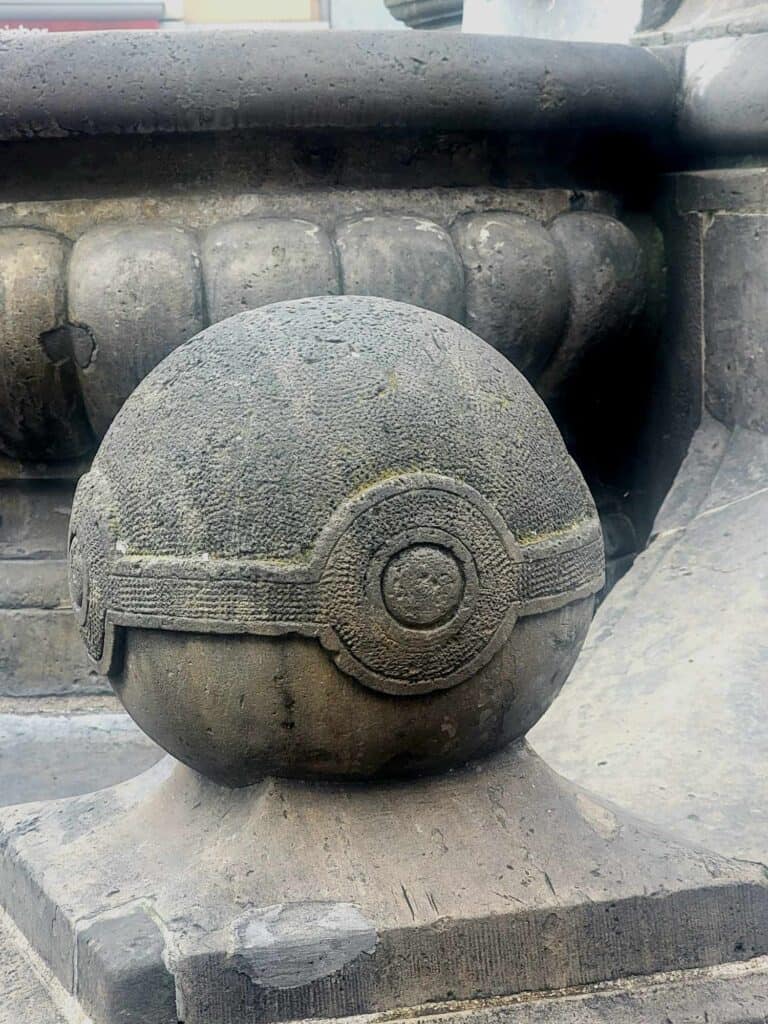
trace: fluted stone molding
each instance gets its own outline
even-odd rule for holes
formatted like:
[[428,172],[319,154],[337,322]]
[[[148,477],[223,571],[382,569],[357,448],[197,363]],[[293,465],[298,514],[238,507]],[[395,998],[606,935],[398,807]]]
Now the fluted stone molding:
[[[87,230],[70,246],[56,234],[35,228],[0,228],[0,277],[6,284],[6,301],[0,319],[3,400],[0,406],[0,451],[18,459],[33,459],[52,445],[67,457],[84,453],[95,437],[102,437],[130,392],[167,354],[210,324],[242,311],[278,301],[325,294],[365,294],[408,302],[466,324],[535,381],[544,372],[545,394],[553,394],[590,347],[620,327],[628,329],[640,313],[645,295],[643,256],[638,240],[622,222],[599,212],[562,213],[548,227],[523,214],[501,212],[461,214],[447,227],[425,217],[385,214],[341,218],[330,233],[316,223],[293,217],[247,218],[218,224],[201,233],[161,223],[97,225]],[[59,430],[45,429],[55,416]]]
[[647,50],[625,46],[452,33],[322,32],[301,34],[301,63],[296,62],[297,44],[292,32],[217,31],[149,34],[138,40],[132,32],[19,34],[3,41],[0,140],[236,130],[371,130],[379,134],[383,129],[511,132],[535,135],[538,141],[549,135],[577,132],[581,126],[642,137],[649,145],[669,130],[674,112],[676,82],[667,66]]
[[449,28],[461,25],[463,13],[463,0],[384,0],[386,6],[394,17],[414,29],[440,29]]

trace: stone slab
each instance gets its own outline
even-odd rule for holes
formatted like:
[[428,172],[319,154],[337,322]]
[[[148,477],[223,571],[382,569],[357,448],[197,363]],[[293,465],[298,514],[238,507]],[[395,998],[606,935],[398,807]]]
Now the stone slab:
[[81,697],[69,700],[37,700],[5,701],[0,704],[0,805],[16,804],[35,800],[56,799],[88,792],[115,784],[148,769],[163,753],[122,711],[113,698],[104,698],[100,701]]
[[559,770],[606,797],[690,840],[727,854],[757,861],[768,861],[768,732],[764,726],[768,709],[768,647],[764,636],[768,609],[768,437],[742,429],[730,432],[709,418],[699,432],[657,521],[653,541],[599,609],[576,668],[559,698],[531,733],[531,742]]
[[768,306],[764,283],[768,267],[768,215],[743,216],[722,214],[715,216],[706,234],[704,245],[704,309],[706,346],[705,359],[706,403],[710,412],[729,427],[738,426],[768,432],[768,342],[765,334]]
[[[406,1016],[390,1013],[383,1018],[392,1024],[409,1021],[413,1024],[593,1024],[648,1024],[656,1021],[675,1024],[704,1021],[708,1024],[764,1024],[768,995],[768,959],[760,957],[745,963],[631,979],[560,993],[489,999],[416,1007]],[[0,1024],[74,1024],[88,1024],[84,1013],[62,995],[62,991],[5,914],[0,910]],[[383,1014],[343,1018],[346,1024],[382,1024]],[[156,1024],[150,1017],[144,1024]]]
[[[768,879],[760,866],[733,863],[670,841],[557,777],[524,744],[447,776],[361,788],[270,779],[248,789],[226,791],[166,758],[145,774],[110,790],[49,804],[30,804],[1,812],[0,898],[60,982],[99,1023],[112,1024],[110,1006],[138,977],[170,992],[163,970],[172,976],[176,1003],[164,1005],[159,1020],[183,1018],[187,1024],[345,1016],[434,1002],[542,993],[675,969],[696,969],[768,954]],[[116,947],[123,949],[129,932],[131,948],[157,948],[154,960],[126,958],[126,972],[115,971]],[[125,1002],[121,1020],[146,1023],[140,1003]]]

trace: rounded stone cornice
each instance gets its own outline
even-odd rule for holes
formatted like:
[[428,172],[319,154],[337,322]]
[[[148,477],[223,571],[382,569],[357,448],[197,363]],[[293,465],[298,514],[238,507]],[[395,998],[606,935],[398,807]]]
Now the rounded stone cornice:
[[395,130],[511,131],[542,136],[581,131],[659,134],[672,121],[675,87],[670,70],[649,51],[625,46],[444,33],[398,32],[306,32],[216,31],[181,33],[65,33],[5,35],[0,60],[0,139],[242,130]]
[[386,6],[394,17],[414,29],[442,29],[461,25],[462,20],[464,0],[384,0]]

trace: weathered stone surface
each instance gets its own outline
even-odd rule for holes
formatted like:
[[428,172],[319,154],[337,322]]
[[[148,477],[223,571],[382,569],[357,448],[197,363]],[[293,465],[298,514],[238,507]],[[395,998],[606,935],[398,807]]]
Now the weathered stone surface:
[[33,229],[0,229],[0,450],[13,457],[31,459],[59,459],[79,455],[92,446],[92,438],[84,415],[75,373],[66,353],[47,352],[44,341],[66,320],[65,270],[69,247],[65,240],[51,233]]
[[530,735],[534,746],[559,770],[604,796],[698,844],[705,844],[725,854],[765,862],[768,845],[768,788],[764,767],[768,759],[766,668],[768,661],[764,627],[768,608],[768,555],[765,540],[768,511],[768,437],[741,428],[732,433],[710,418],[697,436],[657,522],[655,539],[601,606],[576,669],[557,702]]
[[370,216],[338,226],[335,240],[339,253],[343,292],[354,295],[373,295],[408,303],[443,314],[460,323],[464,318],[464,278],[461,264],[449,235],[438,225],[424,218]]
[[86,793],[122,782],[151,767],[163,752],[145,736],[122,710],[113,696],[25,698],[14,700],[0,700],[0,805],[14,804],[37,800],[49,800]]
[[[573,191],[562,187],[530,187],[504,188],[488,184],[489,168],[483,170],[482,181],[469,186],[436,187],[431,179],[422,186],[393,187],[392,182],[340,182],[329,185],[327,181],[314,182],[311,189],[294,182],[257,191],[245,191],[247,181],[240,181],[227,192],[178,191],[152,197],[152,214],[161,223],[181,224],[191,231],[202,231],[241,219],[297,219],[310,221],[332,234],[338,221],[378,215],[426,218],[447,229],[461,215],[489,211],[519,213],[544,223],[569,210]],[[83,199],[57,198],[56,193],[34,203],[7,201],[0,202],[0,227],[38,227],[75,239],[95,226],[119,222],[135,223],[146,219],[146,198],[135,194],[104,196],[100,194]],[[617,197],[607,191],[587,189],[578,194],[582,210],[616,216],[618,211]],[[362,146],[371,140],[361,135],[358,145]]]
[[178,1019],[173,978],[163,963],[164,939],[157,925],[143,908],[133,908],[112,917],[99,919],[79,931],[77,946],[78,979],[77,994],[79,1002],[87,1012],[96,1012],[100,1018],[127,1024],[177,1024]]
[[[247,784],[265,773],[368,776],[433,771],[492,750],[525,732],[552,698],[569,671],[590,618],[593,596],[603,584],[603,543],[593,502],[542,402],[509,362],[464,328],[434,313],[382,299],[347,296],[275,304],[216,325],[167,359],[135,392],[78,488],[71,527],[70,588],[85,642],[142,728],[181,759],[227,784]],[[418,588],[418,624],[409,612],[415,596],[401,588]],[[123,658],[113,638],[127,626]]]
[[97,672],[84,654],[76,623],[69,607],[49,610],[29,607],[12,609],[0,609],[0,696],[26,696],[57,693],[105,693],[109,688],[106,679]]
[[40,479],[36,480],[8,480],[0,482],[0,498],[2,502],[2,518],[0,522],[0,558],[36,560],[66,556],[67,544],[67,534],[74,484],[70,481]]
[[461,217],[454,226],[453,235],[463,262],[466,279],[467,326],[509,358],[523,373],[534,374],[546,364],[565,331],[569,306],[569,284],[565,258],[559,246],[542,226],[529,218],[514,214],[490,213]]
[[704,308],[706,403],[709,411],[726,425],[768,431],[768,297],[764,284],[768,270],[768,216],[722,216],[715,217],[706,234],[704,246]]
[[69,608],[69,596],[67,583],[66,560],[52,559],[37,560],[31,559],[9,559],[0,561],[0,609],[15,608]]
[[[663,63],[641,48],[471,35],[370,32],[301,34],[301,61],[296,60],[296,37],[284,32],[215,31],[188,33],[159,33],[139,38],[128,32],[25,38],[21,33],[4,41],[4,92],[0,116],[0,138],[57,137],[74,134],[220,131],[233,128],[301,129],[426,128],[433,131],[458,129],[547,133],[578,130],[580,124],[628,133],[663,133],[674,112],[674,82]],[[549,70],[549,91],[543,89],[543,70]]]
[[[768,133],[762,100],[768,81],[768,34],[763,33],[754,35],[747,34],[692,43],[686,48],[677,129],[680,141],[688,147],[714,154],[739,154],[765,152],[768,142]],[[765,10],[760,10],[763,30],[768,23]]]
[[644,304],[646,293],[646,278],[642,251],[634,234],[618,220],[596,214],[576,212],[559,216],[550,227],[551,235],[562,248],[567,263],[570,292],[570,311],[567,333],[536,386],[545,397],[555,394],[588,351],[609,339],[620,345],[625,335],[629,335]]
[[68,1024],[65,1016],[56,1005],[49,990],[33,968],[28,957],[25,941],[7,916],[0,911],[0,989],[3,997],[0,1001],[0,1024],[18,1024],[21,1020],[29,1024]]
[[181,229],[155,224],[98,226],[79,238],[73,249],[69,269],[69,320],[80,329],[80,347],[74,352],[90,423],[97,435],[103,435],[117,411],[139,381],[171,350],[204,327],[200,263],[193,237]]
[[[768,950],[768,885],[760,866],[735,863],[673,843],[560,779],[522,744],[498,756],[445,776],[367,787],[271,780],[250,790],[226,791],[166,759],[143,776],[108,791],[57,803],[7,809],[0,814],[7,854],[0,860],[0,891],[5,904],[65,987],[72,989],[76,941],[73,922],[87,920],[109,942],[109,919],[124,916],[126,907],[150,904],[164,937],[164,960],[175,981],[178,1013],[189,1024],[338,1017],[444,1001],[543,992],[671,969],[678,971],[760,956]],[[303,953],[330,928],[345,935],[343,966],[333,956],[308,975]],[[109,1006],[125,975],[102,973],[91,1013],[99,1024],[110,1024]],[[79,986],[96,984],[97,967],[79,961]],[[102,948],[101,958],[119,964],[120,935],[113,950]],[[268,959],[260,956],[268,929],[275,938]],[[696,1005],[697,986],[691,985],[683,1009]],[[293,970],[297,984],[281,988]]]
[[284,218],[261,218],[217,225],[205,234],[202,245],[203,274],[210,322],[216,322],[234,314],[274,302],[316,295],[334,294],[339,291],[338,273],[336,259],[330,239],[320,227],[308,221]]

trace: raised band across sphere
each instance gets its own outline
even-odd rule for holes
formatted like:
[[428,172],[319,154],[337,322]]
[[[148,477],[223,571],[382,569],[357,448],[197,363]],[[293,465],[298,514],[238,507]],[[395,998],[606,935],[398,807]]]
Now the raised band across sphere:
[[590,622],[593,596],[603,583],[603,543],[592,499],[543,403],[504,357],[459,325],[431,312],[385,300],[348,295],[281,303],[233,317],[204,331],[157,366],[126,402],[77,492],[70,532],[71,591],[86,645],[137,722],[172,753],[217,780],[240,786],[267,774],[368,777],[436,770],[484,754],[524,733],[542,713],[567,675]]

